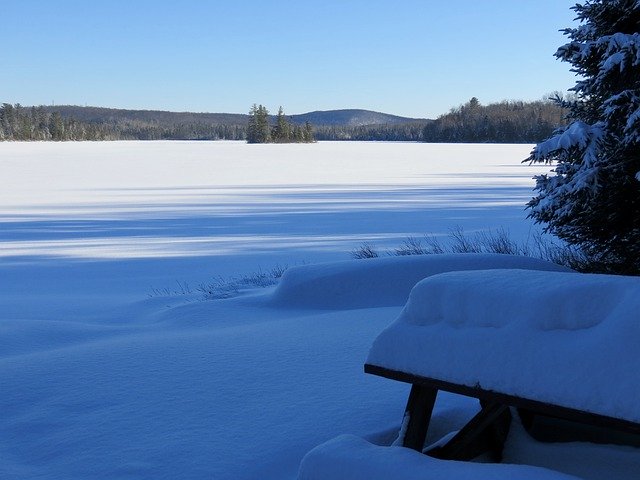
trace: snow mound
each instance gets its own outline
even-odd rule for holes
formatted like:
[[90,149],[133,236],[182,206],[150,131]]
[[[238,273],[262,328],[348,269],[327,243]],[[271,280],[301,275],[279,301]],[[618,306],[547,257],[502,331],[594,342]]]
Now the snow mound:
[[413,286],[423,278],[449,271],[497,269],[513,268],[550,271],[568,271],[568,269],[539,259],[520,256],[493,254],[444,254],[401,257],[393,257],[356,260],[292,267],[286,271],[272,298],[272,302],[280,306],[289,306],[324,309],[349,309],[391,306],[400,306],[405,303]]
[[491,480],[500,479],[521,480],[576,480],[576,477],[533,466],[501,464],[486,464],[439,460],[432,458],[413,450],[400,447],[384,447],[371,444],[361,438],[351,435],[342,435],[315,448],[304,457],[301,463],[298,480],[327,480],[331,479],[350,480],[428,480]]
[[409,300],[397,321],[380,334],[369,353],[367,363],[414,374],[486,389],[639,422],[640,412],[637,401],[640,396],[640,357],[636,351],[640,340],[640,278],[558,272],[542,272],[519,270],[489,270],[446,273],[423,280],[412,290]]

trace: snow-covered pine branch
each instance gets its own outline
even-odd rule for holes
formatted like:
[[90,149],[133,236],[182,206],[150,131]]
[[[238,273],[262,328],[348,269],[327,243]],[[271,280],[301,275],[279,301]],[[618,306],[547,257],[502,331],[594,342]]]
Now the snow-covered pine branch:
[[577,27],[563,30],[571,41],[557,49],[556,57],[571,64],[579,78],[571,89],[576,95],[576,101],[564,105],[570,109],[569,125],[556,131],[553,136],[535,147],[527,161],[555,163],[554,175],[536,176],[537,196],[529,202],[530,214],[536,221],[546,223],[548,231],[600,258],[607,270],[640,273],[640,0],[588,0],[573,7],[581,24]]

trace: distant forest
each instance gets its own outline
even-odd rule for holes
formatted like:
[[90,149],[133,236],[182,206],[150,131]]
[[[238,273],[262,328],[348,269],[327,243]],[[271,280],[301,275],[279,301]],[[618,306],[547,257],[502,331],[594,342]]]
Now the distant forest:
[[[362,110],[339,110],[287,116],[290,133],[297,132],[303,142],[313,137],[317,140],[392,141],[417,141],[447,143],[536,143],[550,136],[553,131],[562,124],[566,112],[550,99],[531,102],[509,101],[483,105],[475,98],[434,120],[406,118]],[[110,109],[98,107],[52,106],[25,107],[4,102],[0,108],[0,140],[40,141],[47,140],[247,140],[250,116],[241,114],[200,113]],[[271,127],[278,127],[278,117],[269,115],[268,122]]]
[[63,106],[55,107],[46,106],[25,107],[3,103],[0,109],[0,140],[52,140],[56,141],[79,140],[238,140],[246,140],[246,115],[232,114],[203,114],[122,110],[93,107]]
[[[450,143],[537,143],[549,137],[555,129],[564,124],[564,120],[567,112],[554,101],[550,99],[531,102],[515,101],[504,101],[482,106],[475,96],[469,102],[454,109],[424,127],[421,140],[427,142]],[[556,98],[561,99],[559,93]]]

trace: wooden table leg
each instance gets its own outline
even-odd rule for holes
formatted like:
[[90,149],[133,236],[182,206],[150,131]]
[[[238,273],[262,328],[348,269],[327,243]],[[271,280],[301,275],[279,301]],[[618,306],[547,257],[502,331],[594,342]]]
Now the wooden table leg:
[[404,436],[401,440],[402,446],[422,452],[438,389],[414,384],[411,389],[404,416],[403,421]]

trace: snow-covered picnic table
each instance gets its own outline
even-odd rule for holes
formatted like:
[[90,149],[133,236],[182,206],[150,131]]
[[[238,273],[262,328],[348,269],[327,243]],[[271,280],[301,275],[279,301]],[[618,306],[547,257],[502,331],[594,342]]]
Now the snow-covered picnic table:
[[640,378],[637,374],[640,370],[640,278],[563,272],[544,272],[514,269],[503,270],[452,272],[430,277],[417,284],[399,318],[379,335],[372,346],[366,364],[381,368],[483,389],[640,423]]
[[[441,443],[429,453],[436,458],[468,460],[487,450],[499,459],[511,422],[510,406],[521,410],[640,435],[640,409],[636,400],[640,397],[640,356],[636,351],[640,341],[640,278],[581,274],[568,271],[537,271],[519,268],[453,271],[427,277],[414,287],[399,318],[383,331],[374,342],[364,367],[367,372],[410,383],[412,387],[396,445],[407,446],[421,453],[438,389],[478,398],[482,405],[481,412],[456,434]],[[316,478],[308,472],[347,467],[357,470],[357,464],[378,471],[387,471],[401,457],[412,465],[429,465],[437,471],[455,468],[457,461],[446,467],[433,458],[425,460],[348,437],[342,437],[312,450],[301,466],[301,478]],[[341,460],[338,452],[347,446],[362,460]],[[447,473],[446,478],[468,478],[461,469]],[[523,470],[511,478],[535,478],[536,473]],[[387,458],[376,462],[370,462],[373,457]],[[488,469],[489,476],[501,473]],[[544,474],[539,478],[556,478]]]

